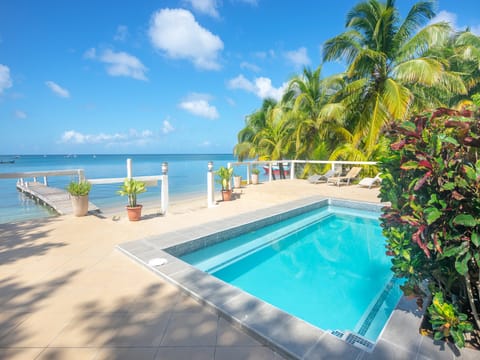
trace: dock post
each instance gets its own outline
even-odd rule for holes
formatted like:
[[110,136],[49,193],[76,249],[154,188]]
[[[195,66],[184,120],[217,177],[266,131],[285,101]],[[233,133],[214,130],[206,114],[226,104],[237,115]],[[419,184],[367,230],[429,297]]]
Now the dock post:
[[47,176],[44,176],[44,185],[47,186],[48,186]]
[[129,158],[127,158],[127,178],[130,179],[132,178],[132,160]]
[[163,161],[162,166],[162,175],[161,196],[161,213],[165,215],[167,211],[168,207],[169,200],[168,183],[168,163]]
[[208,208],[210,208],[216,206],[214,196],[214,179],[213,166],[213,162],[209,160],[208,164],[207,181],[207,204]]

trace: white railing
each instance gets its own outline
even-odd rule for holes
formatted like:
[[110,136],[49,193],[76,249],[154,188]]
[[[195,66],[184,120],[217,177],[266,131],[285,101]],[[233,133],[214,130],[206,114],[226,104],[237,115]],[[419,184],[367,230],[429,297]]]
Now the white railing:
[[[168,208],[169,201],[168,182],[168,163],[162,163],[162,175],[143,176],[133,177],[132,174],[132,164],[131,159],[127,159],[127,178],[133,178],[139,181],[144,182],[146,187],[157,186],[159,180],[161,183],[161,210],[162,214],[165,214]],[[125,178],[102,178],[100,179],[88,179],[87,181],[93,185],[112,184],[119,183],[123,183],[125,180]]]
[[[22,186],[28,186],[26,179],[32,179],[36,183],[38,177],[43,177],[43,184],[48,187],[48,177],[59,176],[75,176],[78,178],[78,182],[87,181],[93,185],[97,185],[121,183],[125,182],[125,177],[117,178],[85,179],[84,169],[73,169],[69,170],[56,170],[42,171],[26,172],[4,173],[0,173],[0,179],[18,179],[18,183]],[[162,165],[162,175],[142,176],[134,177],[135,180],[144,182],[147,187],[157,186],[159,180],[162,182],[161,187],[161,211],[164,215],[168,208],[169,201],[168,182],[168,165],[165,161]],[[127,159],[127,178],[132,178],[132,164],[131,159]]]
[[0,173],[0,179],[7,179],[16,178],[20,184],[24,185],[26,183],[25,179],[33,179],[34,182],[38,182],[37,177],[43,177],[43,184],[48,187],[48,177],[59,176],[77,176],[79,182],[85,180],[84,171],[83,169],[71,169],[69,170],[54,170],[44,171],[24,172],[4,173]]
[[234,162],[228,163],[228,167],[238,167],[245,166],[247,173],[247,183],[250,184],[251,173],[252,167],[265,166],[268,170],[268,182],[273,180],[273,171],[281,162],[289,174],[290,179],[295,179],[295,164],[330,164],[333,171],[338,170],[338,166],[349,165],[360,165],[362,166],[375,165],[378,163],[374,161],[339,161],[317,160],[278,160],[274,161],[256,161],[238,162]]

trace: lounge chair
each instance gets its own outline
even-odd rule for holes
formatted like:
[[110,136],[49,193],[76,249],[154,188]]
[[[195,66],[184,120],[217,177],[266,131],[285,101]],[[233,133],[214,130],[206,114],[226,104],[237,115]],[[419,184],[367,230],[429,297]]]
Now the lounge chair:
[[360,172],[363,169],[360,167],[352,167],[349,171],[345,176],[332,177],[327,180],[327,183],[333,183],[339,186],[343,183],[347,185],[349,185],[351,181],[352,180],[357,177]]
[[373,186],[378,183],[379,185],[381,182],[381,177],[380,179],[381,172],[374,177],[375,178],[367,177],[363,178],[358,184],[360,186],[364,187],[368,187],[369,189]]
[[310,183],[315,184],[317,184],[323,182],[327,182],[329,178],[333,177],[336,173],[334,170],[330,170],[323,174],[318,174],[312,175],[308,178],[307,179]]

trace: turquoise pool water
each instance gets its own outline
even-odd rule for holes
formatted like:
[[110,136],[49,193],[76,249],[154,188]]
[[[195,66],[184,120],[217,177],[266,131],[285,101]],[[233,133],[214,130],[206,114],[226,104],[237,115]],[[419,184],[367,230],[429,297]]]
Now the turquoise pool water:
[[401,296],[401,292],[397,283],[392,277],[390,260],[386,255],[377,213],[329,206],[300,215],[220,243],[183,255],[181,259],[208,273],[324,330],[337,330],[354,332],[372,341],[376,340]]

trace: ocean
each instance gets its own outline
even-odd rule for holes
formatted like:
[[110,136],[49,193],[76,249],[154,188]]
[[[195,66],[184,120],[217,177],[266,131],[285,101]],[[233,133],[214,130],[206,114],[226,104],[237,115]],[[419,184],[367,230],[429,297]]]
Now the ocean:
[[[222,166],[226,166],[228,162],[235,162],[236,158],[229,154],[172,154],[164,155],[158,154],[136,155],[121,154],[123,155],[24,155],[15,157],[11,156],[0,155],[0,160],[6,161],[14,159],[14,164],[0,163],[0,173],[40,171],[67,169],[84,169],[86,179],[126,177],[126,162],[128,158],[132,159],[133,176],[161,175],[161,167],[163,162],[168,162],[169,188],[170,202],[186,198],[207,195],[207,165],[209,161],[213,161],[215,170]],[[16,179],[0,179],[0,223],[55,216],[54,212],[47,207],[37,204],[34,200],[16,190]],[[108,185],[94,185],[90,193],[90,200],[101,209],[107,209],[120,207],[126,204],[127,199],[116,194],[120,184],[110,184]],[[160,205],[160,186],[147,188],[147,192],[139,195],[139,203],[143,199],[150,202],[157,198]],[[48,177],[49,186],[65,188],[70,181],[76,179],[69,176]],[[238,175],[247,176],[240,172],[244,169],[240,169]]]

